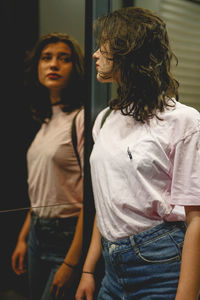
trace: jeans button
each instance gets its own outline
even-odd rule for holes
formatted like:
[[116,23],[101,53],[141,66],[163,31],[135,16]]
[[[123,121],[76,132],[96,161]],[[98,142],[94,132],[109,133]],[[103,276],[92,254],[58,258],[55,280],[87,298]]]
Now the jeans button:
[[118,249],[118,245],[114,244],[111,244],[110,248],[109,246],[109,254],[111,254],[117,247]]

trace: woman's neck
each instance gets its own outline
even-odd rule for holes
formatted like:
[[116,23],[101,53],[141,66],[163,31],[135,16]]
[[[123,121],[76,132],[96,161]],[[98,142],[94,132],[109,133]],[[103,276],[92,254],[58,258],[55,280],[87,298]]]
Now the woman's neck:
[[50,100],[52,105],[54,105],[58,103],[60,103],[61,99],[60,93],[56,93],[51,91],[50,94]]

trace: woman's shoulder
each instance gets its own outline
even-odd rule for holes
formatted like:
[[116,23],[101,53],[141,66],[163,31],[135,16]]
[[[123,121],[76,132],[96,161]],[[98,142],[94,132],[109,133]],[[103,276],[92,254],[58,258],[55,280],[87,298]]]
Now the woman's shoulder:
[[107,107],[105,108],[98,113],[94,122],[93,129],[93,136],[94,140],[95,140],[103,124],[103,123],[110,112],[111,111],[109,107]]
[[180,102],[175,102],[175,106],[170,108],[166,110],[165,115],[167,116],[170,121],[175,121],[173,122],[179,123],[186,126],[189,125],[200,126],[200,112],[193,107],[190,106],[182,103]]
[[84,107],[82,107],[78,109],[75,111],[75,116],[77,116],[77,120],[79,118],[80,119],[84,119],[84,110],[85,112]]
[[75,121],[76,125],[78,128],[82,128],[84,125],[84,114],[85,116],[84,111],[84,107],[80,107],[82,108],[76,110],[75,112],[74,110],[73,119]]
[[190,118],[192,116],[197,117],[197,119],[200,115],[200,112],[196,109],[193,107],[180,102],[176,102],[176,109],[175,111],[180,114],[183,115],[188,116]]
[[100,128],[102,127],[103,123],[106,119],[110,113],[111,111],[111,110],[108,106],[106,107],[98,113],[94,122],[94,127],[101,129]]
[[164,116],[164,120],[165,120],[168,127],[169,128],[171,128],[172,134],[173,135],[177,135],[183,138],[194,133],[198,131],[200,131],[200,113],[194,108],[188,105],[184,104],[180,102],[175,102],[175,106],[165,110]]

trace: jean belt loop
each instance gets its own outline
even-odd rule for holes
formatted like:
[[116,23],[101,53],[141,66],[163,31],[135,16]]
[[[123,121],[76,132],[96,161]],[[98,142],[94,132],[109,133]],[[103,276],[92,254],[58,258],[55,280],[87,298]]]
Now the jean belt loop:
[[129,237],[132,247],[134,247],[135,246],[134,235],[133,235]]
[[38,217],[33,211],[32,215],[33,219],[33,223],[35,227],[36,226],[38,222]]
[[56,228],[59,228],[60,227],[60,223],[61,223],[59,219],[57,218],[55,221]]

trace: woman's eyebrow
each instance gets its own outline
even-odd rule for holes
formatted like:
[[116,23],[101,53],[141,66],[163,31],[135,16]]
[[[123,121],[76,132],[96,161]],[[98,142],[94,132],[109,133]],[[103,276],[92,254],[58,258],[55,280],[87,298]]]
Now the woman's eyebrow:
[[72,53],[64,52],[60,52],[57,54],[65,56],[69,56],[70,58],[71,54]]
[[[64,52],[58,52],[57,55],[65,56],[69,56],[70,58],[71,54],[72,53]],[[49,51],[45,51],[40,54],[42,55],[51,55],[54,53]]]

